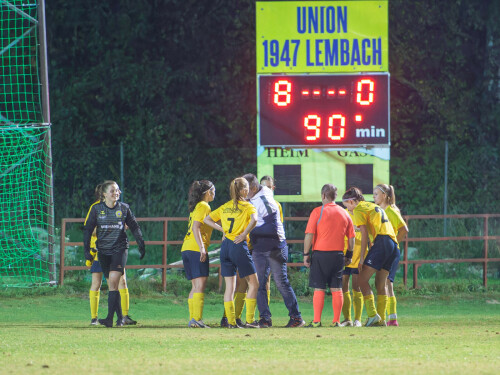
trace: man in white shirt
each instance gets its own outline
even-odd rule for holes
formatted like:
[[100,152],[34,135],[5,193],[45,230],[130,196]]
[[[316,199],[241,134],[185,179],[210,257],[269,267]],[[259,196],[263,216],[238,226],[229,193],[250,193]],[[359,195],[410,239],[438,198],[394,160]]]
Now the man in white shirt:
[[271,272],[278,289],[281,293],[289,313],[290,319],[286,327],[292,328],[305,326],[305,323],[298,308],[298,302],[287,276],[288,247],[286,241],[283,225],[280,218],[279,209],[274,199],[272,190],[259,184],[257,177],[251,173],[243,176],[249,182],[249,191],[248,198],[257,210],[257,225],[250,233],[250,239],[253,247],[252,256],[257,272],[259,283],[259,288],[257,296],[257,304],[260,314],[260,326],[263,328],[272,326],[271,315],[268,303],[266,285],[267,280]]

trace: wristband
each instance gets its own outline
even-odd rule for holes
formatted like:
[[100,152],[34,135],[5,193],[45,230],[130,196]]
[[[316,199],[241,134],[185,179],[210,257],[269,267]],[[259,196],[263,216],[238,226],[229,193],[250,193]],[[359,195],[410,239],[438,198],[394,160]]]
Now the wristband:
[[352,258],[353,256],[353,251],[351,251],[347,250],[345,254],[345,257],[348,258]]
[[309,253],[303,253],[303,256],[308,256],[311,254]]

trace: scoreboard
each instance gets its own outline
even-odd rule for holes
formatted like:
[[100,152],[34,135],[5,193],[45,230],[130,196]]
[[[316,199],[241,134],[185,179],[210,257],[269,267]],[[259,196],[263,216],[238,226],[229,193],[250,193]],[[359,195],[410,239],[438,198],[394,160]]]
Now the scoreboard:
[[389,183],[390,137],[390,76],[388,72],[388,1],[256,1],[257,139],[257,173],[259,178],[265,175],[274,176],[277,186],[275,192],[278,200],[284,202],[308,202],[320,200],[320,188],[327,183],[335,184],[339,197],[351,186],[360,186],[366,198],[370,200],[373,187],[380,183]]

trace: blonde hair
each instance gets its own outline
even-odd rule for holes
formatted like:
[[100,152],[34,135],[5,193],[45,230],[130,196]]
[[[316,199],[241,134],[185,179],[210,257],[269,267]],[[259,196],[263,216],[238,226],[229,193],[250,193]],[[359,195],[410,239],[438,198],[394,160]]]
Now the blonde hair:
[[230,185],[230,194],[231,198],[233,201],[233,208],[236,209],[238,208],[238,201],[244,200],[244,198],[242,194],[243,189],[250,187],[246,179],[242,177],[238,177],[233,180],[232,181]]
[[375,189],[379,189],[385,196],[385,200],[388,205],[399,212],[400,211],[398,207],[396,205],[396,199],[394,189],[392,185],[380,184],[378,184],[375,188]]

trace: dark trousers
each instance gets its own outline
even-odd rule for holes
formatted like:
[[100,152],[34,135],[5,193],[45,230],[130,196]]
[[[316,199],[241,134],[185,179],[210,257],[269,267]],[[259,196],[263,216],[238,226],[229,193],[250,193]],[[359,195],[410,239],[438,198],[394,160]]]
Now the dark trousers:
[[284,302],[289,312],[289,316],[293,318],[300,318],[301,314],[299,310],[296,296],[288,279],[287,272],[288,248],[286,241],[279,243],[278,241],[269,239],[259,239],[253,246],[252,256],[256,268],[259,284],[259,288],[257,296],[257,304],[261,318],[269,320],[271,318],[271,314],[268,303],[266,284],[271,271],[274,280],[284,300]]

